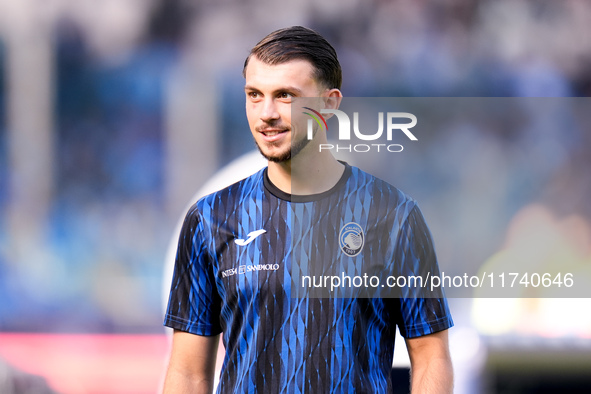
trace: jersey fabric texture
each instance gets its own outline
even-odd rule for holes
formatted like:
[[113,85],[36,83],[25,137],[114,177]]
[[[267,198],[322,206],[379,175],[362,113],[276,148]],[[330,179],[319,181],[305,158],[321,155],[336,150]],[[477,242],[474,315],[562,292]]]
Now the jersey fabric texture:
[[[292,277],[292,269],[301,259],[309,261],[316,273],[333,259],[338,262],[361,261],[376,272],[411,273],[422,265],[437,266],[430,233],[415,201],[391,185],[346,163],[345,170],[339,182],[330,191],[310,196],[293,196],[282,192],[270,182],[265,169],[235,184],[201,199],[189,210],[181,232],[169,302],[164,324],[172,328],[203,336],[222,334],[226,352],[217,393],[285,392],[290,393],[389,393],[393,389],[390,378],[396,325],[404,337],[413,338],[446,329],[454,325],[445,298],[421,298],[345,297],[335,298],[293,297],[292,288],[300,280]],[[358,237],[349,239],[355,254],[339,245],[341,229],[352,222],[363,230],[363,243]]]

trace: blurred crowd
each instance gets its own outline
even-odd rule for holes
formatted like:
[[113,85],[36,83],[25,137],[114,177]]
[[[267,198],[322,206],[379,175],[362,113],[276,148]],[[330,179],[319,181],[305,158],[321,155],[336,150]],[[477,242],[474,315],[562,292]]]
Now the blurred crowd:
[[[161,318],[160,285],[165,249],[181,209],[167,210],[166,169],[171,154],[167,149],[168,82],[182,68],[214,82],[219,130],[202,129],[198,124],[185,126],[200,135],[215,133],[223,143],[207,148],[217,152],[214,166],[218,168],[254,148],[245,118],[241,68],[249,49],[264,35],[281,26],[300,24],[316,29],[335,45],[344,70],[344,96],[427,97],[586,97],[591,95],[591,2],[584,0],[398,0],[349,0],[288,2],[250,1],[129,0],[92,3],[79,1],[76,10],[56,16],[53,27],[55,112],[55,185],[46,232],[48,243],[31,254],[49,267],[38,273],[24,272],[11,255],[11,239],[6,226],[0,226],[0,331],[160,331]],[[549,204],[559,214],[579,214],[591,220],[591,181],[585,170],[591,165],[589,130],[565,130],[559,134],[532,125],[527,129],[502,133],[477,128],[456,130],[445,141],[435,138],[424,152],[430,165],[442,164],[441,145],[450,152],[476,148],[464,158],[478,162],[484,152],[486,161],[461,173],[453,185],[470,191],[481,169],[491,179],[511,175],[506,163],[526,169],[513,180],[512,188],[523,204],[529,199]],[[8,82],[0,79],[0,214],[5,215],[10,197],[6,115]],[[0,36],[0,71],[4,73],[8,54]],[[544,179],[528,175],[537,168],[538,161],[542,161]],[[437,193],[437,181],[418,194]],[[104,23],[88,23],[94,12]],[[529,157],[523,153],[534,144],[536,151]],[[195,91],[195,100],[202,100],[201,92]],[[483,245],[491,252],[496,245]],[[134,15],[136,7],[144,11]]]

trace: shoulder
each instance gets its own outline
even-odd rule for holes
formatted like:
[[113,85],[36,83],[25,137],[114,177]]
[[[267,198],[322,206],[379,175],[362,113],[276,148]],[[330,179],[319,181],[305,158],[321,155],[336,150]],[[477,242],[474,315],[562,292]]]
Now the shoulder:
[[239,204],[247,195],[263,191],[263,181],[266,167],[249,176],[215,192],[206,195],[198,199],[190,208],[187,215],[194,216],[205,214],[213,209],[228,209],[233,205]]
[[414,208],[418,206],[416,200],[395,186],[365,171],[351,165],[351,171],[350,186],[363,191],[372,202],[378,204],[384,204],[392,208],[401,209],[409,212]]

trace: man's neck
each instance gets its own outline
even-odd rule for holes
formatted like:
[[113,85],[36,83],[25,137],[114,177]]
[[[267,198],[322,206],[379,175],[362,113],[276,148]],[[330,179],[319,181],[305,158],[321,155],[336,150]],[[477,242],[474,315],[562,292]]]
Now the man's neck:
[[336,160],[330,153],[326,152],[326,154],[320,154],[315,156],[313,160],[308,160],[296,157],[288,161],[279,163],[273,162],[269,162],[268,167],[268,175],[270,180],[277,188],[286,193],[296,195],[307,195],[318,194],[329,190],[337,184],[341,177],[344,171],[344,165]]

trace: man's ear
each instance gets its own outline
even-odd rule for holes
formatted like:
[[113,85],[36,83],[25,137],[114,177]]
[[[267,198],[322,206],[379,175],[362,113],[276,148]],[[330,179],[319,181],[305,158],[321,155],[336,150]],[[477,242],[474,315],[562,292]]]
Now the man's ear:
[[[324,109],[338,109],[340,105],[343,95],[339,89],[334,88],[326,91],[325,92],[322,97],[324,102]],[[326,119],[330,118],[333,114],[326,114],[325,117]]]

